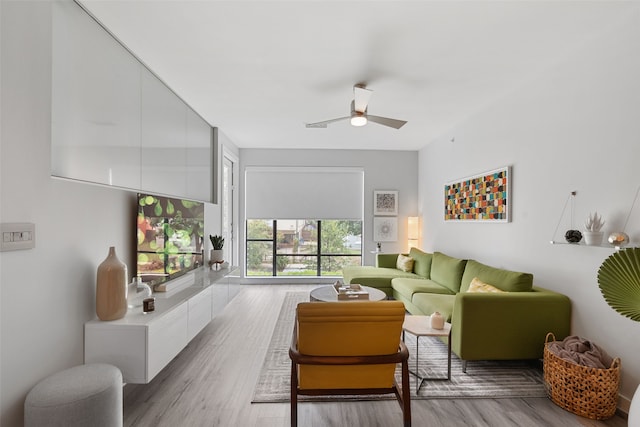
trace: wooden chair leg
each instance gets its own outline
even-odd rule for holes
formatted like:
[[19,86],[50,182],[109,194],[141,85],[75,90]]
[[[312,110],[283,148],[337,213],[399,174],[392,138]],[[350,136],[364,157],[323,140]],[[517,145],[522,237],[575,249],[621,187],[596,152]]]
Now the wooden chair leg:
[[404,427],[411,427],[411,412],[410,385],[409,378],[408,361],[405,360],[402,364],[402,402],[403,406],[402,410],[403,414],[403,419]]
[[290,396],[291,404],[291,427],[297,427],[297,385],[298,387],[297,381],[298,377],[297,372],[297,364],[292,361],[291,376],[291,381],[290,379],[291,387],[291,398]]

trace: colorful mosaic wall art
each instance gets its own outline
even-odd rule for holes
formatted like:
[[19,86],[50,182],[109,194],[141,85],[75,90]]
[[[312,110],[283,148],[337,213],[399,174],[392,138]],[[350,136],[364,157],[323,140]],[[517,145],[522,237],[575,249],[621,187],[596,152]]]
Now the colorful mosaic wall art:
[[507,222],[511,219],[509,214],[510,208],[509,190],[510,180],[510,167],[505,167],[446,184],[444,191],[445,198],[444,221],[488,221]]

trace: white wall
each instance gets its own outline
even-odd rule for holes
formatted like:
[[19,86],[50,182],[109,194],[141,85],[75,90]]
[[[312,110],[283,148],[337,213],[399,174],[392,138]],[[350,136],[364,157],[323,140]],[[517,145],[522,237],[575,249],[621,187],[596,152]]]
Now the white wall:
[[[373,190],[398,190],[398,242],[382,243],[383,252],[407,251],[407,229],[406,218],[418,214],[417,195],[418,157],[414,151],[318,150],[286,150],[240,149],[240,163],[241,212],[244,212],[244,169],[249,166],[293,166],[356,167],[364,169],[364,215],[362,248],[364,259],[364,264],[371,265],[375,264],[374,255],[369,252],[375,249],[373,238]],[[240,241],[244,240],[244,227],[241,227]],[[244,260],[244,253],[239,256]]]
[[[0,426],[22,425],[24,398],[31,387],[47,376],[83,362],[83,323],[95,317],[95,280],[97,267],[107,255],[108,247],[115,246],[120,259],[129,266],[129,276],[133,275],[135,258],[135,193],[121,190],[50,178],[51,99],[51,7],[49,2],[4,1],[0,2],[1,57],[0,204],[0,222],[33,222],[36,226],[36,249],[0,253]],[[206,234],[220,233],[219,206],[206,204]],[[238,150],[227,140],[233,152]]]
[[[640,158],[640,122],[639,118],[640,80],[640,19],[637,13],[603,38],[587,43],[582,50],[567,57],[560,64],[531,80],[509,96],[461,124],[420,151],[420,209],[423,220],[423,240],[425,249],[442,251],[456,256],[473,258],[491,265],[534,273],[535,284],[567,294],[573,302],[572,332],[592,340],[622,360],[622,395],[630,398],[640,381],[640,324],[618,314],[606,304],[598,288],[597,271],[604,259],[613,253],[613,249],[549,244],[565,203],[571,190],[576,190],[574,227],[580,228],[589,213],[597,210],[606,219],[605,234],[622,228],[640,181],[637,169]],[[445,223],[443,219],[443,187],[445,182],[504,166],[512,165],[512,223]],[[640,245],[640,206],[636,206],[626,230],[635,244]],[[570,228],[569,207],[555,239],[562,240],[565,231]]]

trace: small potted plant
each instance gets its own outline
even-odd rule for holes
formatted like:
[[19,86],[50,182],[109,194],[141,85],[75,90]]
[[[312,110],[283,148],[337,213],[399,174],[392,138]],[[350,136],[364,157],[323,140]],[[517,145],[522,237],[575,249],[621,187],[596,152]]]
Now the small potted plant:
[[218,263],[223,262],[223,251],[222,251],[224,244],[224,238],[220,235],[210,235],[210,240],[212,244],[212,248],[210,252],[210,263]]
[[589,215],[585,222],[585,231],[584,236],[586,244],[596,246],[601,245],[603,238],[603,233],[601,230],[605,222],[603,221],[602,217],[595,213]]

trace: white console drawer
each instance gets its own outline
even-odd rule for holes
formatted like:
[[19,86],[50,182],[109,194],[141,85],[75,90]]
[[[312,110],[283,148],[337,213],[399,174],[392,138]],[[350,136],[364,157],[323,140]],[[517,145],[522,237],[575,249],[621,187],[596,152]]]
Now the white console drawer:
[[116,366],[121,370],[124,382],[129,383],[148,383],[147,373],[146,344],[147,327],[142,325],[115,325],[111,322],[94,322],[85,324],[85,346],[84,363],[106,363]]
[[209,324],[212,318],[212,301],[211,292],[212,294],[211,286],[204,291],[195,296],[188,301],[188,339],[189,341],[195,337],[205,326]]
[[188,331],[188,304],[186,301],[159,318],[148,324],[147,349],[148,366],[147,369],[147,376],[149,380],[155,376],[161,370],[187,345],[188,341],[187,335]]

